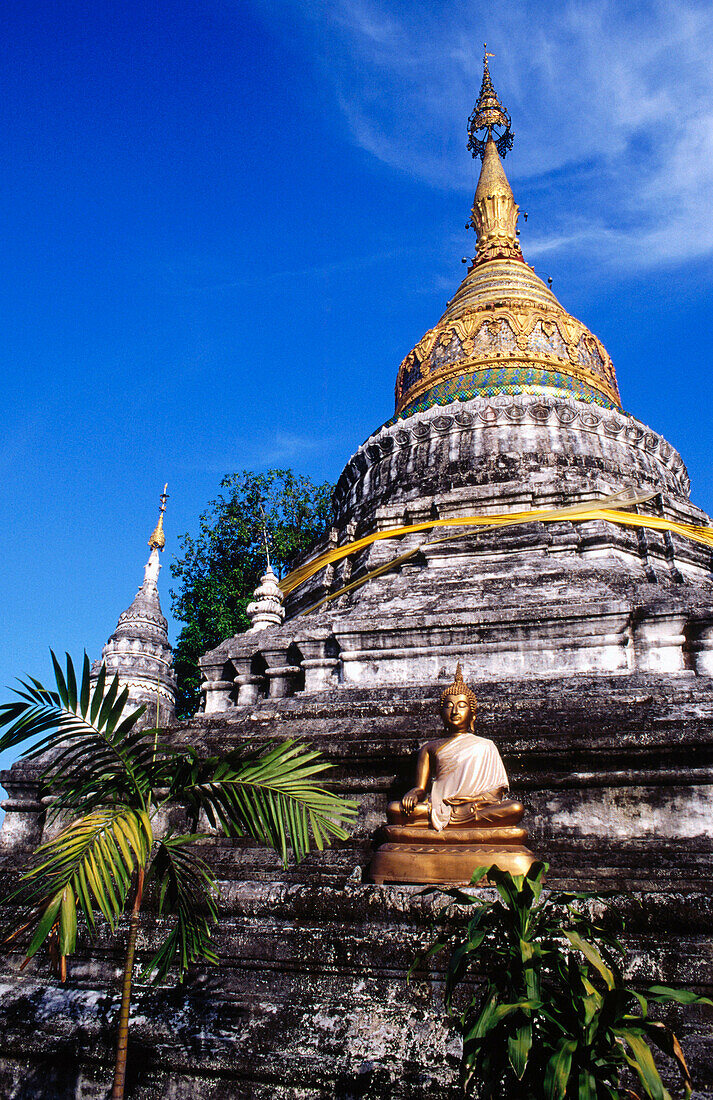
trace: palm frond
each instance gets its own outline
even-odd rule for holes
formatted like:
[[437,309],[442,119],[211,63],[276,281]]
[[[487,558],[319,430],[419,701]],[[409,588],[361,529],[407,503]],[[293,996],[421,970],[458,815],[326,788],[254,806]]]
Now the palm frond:
[[18,927],[3,938],[7,941],[34,927],[25,961],[34,955],[58,922],[60,956],[73,954],[76,941],[77,909],[81,910],[90,928],[95,924],[95,909],[100,911],[113,930],[125,904],[135,868],[146,864],[154,840],[147,812],[126,806],[113,806],[74,821],[57,836],[39,847],[34,854],[32,866],[22,877],[17,888],[3,900],[3,905],[12,904],[20,907],[21,917]]
[[218,889],[214,877],[206,864],[191,847],[198,838],[194,833],[177,836],[167,836],[159,844],[152,866],[158,885],[158,913],[174,914],[177,921],[159,949],[143,971],[142,980],[152,975],[155,981],[164,980],[172,965],[177,962],[181,977],[191,964],[201,959],[215,965],[219,961],[212,945],[212,927],[218,918],[216,900]]
[[145,708],[141,707],[125,714],[128,690],[121,690],[117,676],[106,686],[107,675],[104,665],[92,689],[89,660],[85,654],[79,683],[71,658],[66,655],[66,673],[51,652],[57,690],[51,691],[32,678],[21,682],[15,693],[17,700],[0,707],[0,728],[6,730],[0,738],[0,751],[25,745],[22,756],[29,759],[50,756],[44,778],[57,793],[54,809],[86,813],[99,803],[110,801],[132,801],[136,795],[144,806],[158,762],[153,731],[137,731],[135,727]]
[[272,847],[286,865],[290,847],[297,862],[307,855],[313,842],[320,851],[334,839],[347,839],[348,833],[340,823],[354,818],[358,808],[356,802],[348,801],[316,784],[313,779],[331,767],[318,752],[299,742],[289,740],[268,750],[248,755],[239,751],[201,762],[194,756],[191,768],[176,777],[173,795],[188,803],[196,816],[203,811],[211,825],[229,836],[248,836]]

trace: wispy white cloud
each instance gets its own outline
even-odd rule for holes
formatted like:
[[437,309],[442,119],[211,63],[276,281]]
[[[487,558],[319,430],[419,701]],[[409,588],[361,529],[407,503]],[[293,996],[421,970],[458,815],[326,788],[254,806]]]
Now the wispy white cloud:
[[259,438],[236,438],[232,440],[229,450],[207,456],[205,461],[198,463],[184,464],[178,455],[173,463],[177,468],[213,474],[225,474],[225,470],[245,468],[265,469],[274,466],[287,465],[306,460],[322,452],[334,443],[340,443],[338,439],[317,435],[298,434],[277,430],[264,432]]
[[276,431],[265,440],[259,451],[260,460],[267,465],[285,462],[289,463],[318,451],[325,446],[325,437],[317,436],[299,435]]
[[409,0],[332,0],[326,3],[293,0],[293,8],[314,31],[314,48],[355,142],[381,161],[437,187],[471,187],[476,173],[463,150],[465,123],[479,89],[483,39],[495,55],[491,66],[495,83],[512,116],[517,143],[506,164],[513,183],[538,194],[547,188],[548,234],[525,243],[531,256],[581,247],[583,240],[603,262],[638,268],[684,261],[713,252],[713,220],[709,215],[713,177],[713,9],[708,0],[586,0],[529,0],[497,6],[485,0],[442,0],[414,4]]

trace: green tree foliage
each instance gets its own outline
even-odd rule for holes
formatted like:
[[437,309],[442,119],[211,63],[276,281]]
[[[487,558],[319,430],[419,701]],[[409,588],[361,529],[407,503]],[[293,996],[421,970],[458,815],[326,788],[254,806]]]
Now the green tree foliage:
[[[606,925],[589,914],[596,895],[580,893],[542,893],[547,864],[535,863],[525,876],[514,876],[495,867],[475,872],[473,885],[485,878],[496,887],[494,900],[455,889],[437,891],[452,898],[455,929],[425,952],[412,969],[420,966],[428,955],[449,950],[445,994],[448,1013],[457,1012],[463,1040],[463,1078],[466,1092],[486,1100],[515,1097],[519,1100],[618,1100],[619,1096],[671,1100],[655,1064],[652,1045],[674,1060],[680,1070],[686,1097],[691,1095],[691,1080],[679,1042],[671,1029],[648,1015],[649,1002],[713,1003],[691,992],[655,985],[642,992],[626,986],[621,971],[625,952],[616,938],[618,919],[611,911],[606,914]],[[639,1092],[629,1088],[619,1091],[619,1079],[628,1066],[638,1083]]]
[[[20,684],[15,700],[0,707],[0,751],[24,745],[23,758],[49,761],[42,777],[43,793],[52,797],[52,812],[63,824],[60,833],[37,848],[17,886],[3,902],[13,908],[12,928],[5,931],[5,942],[25,941],[26,963],[48,942],[61,979],[66,979],[67,958],[75,952],[79,916],[91,934],[100,915],[114,933],[123,914],[129,913],[112,1099],[121,1100],[124,1094],[132,972],[144,885],[154,884],[158,914],[169,918],[166,937],[144,968],[143,977],[161,981],[175,965],[181,978],[192,963],[218,963],[211,935],[217,918],[218,886],[210,869],[199,853],[199,822],[205,818],[216,831],[230,837],[249,837],[274,849],[286,864],[290,852],[300,861],[313,845],[321,851],[333,838],[346,839],[343,823],[354,817],[357,807],[314,782],[330,766],[306,746],[291,740],[256,752],[244,747],[202,760],[191,746],[174,747],[162,741],[159,729],[141,729],[139,721],[145,707],[126,713],[127,689],[121,691],[116,678],[107,685],[105,666],[92,686],[87,655],[79,680],[68,655],[65,672],[52,654],[57,689],[49,690],[33,678]],[[185,811],[181,832],[161,832],[160,823],[168,806]]]
[[327,483],[317,485],[287,469],[273,469],[261,474],[245,471],[224,477],[220,485],[223,491],[201,516],[198,536],[187,534],[180,539],[181,553],[170,567],[177,586],[171,593],[174,615],[184,624],[173,652],[179,690],[178,713],[182,718],[193,714],[198,706],[200,676],[197,661],[200,656],[250,625],[245,610],[265,568],[263,523],[266,527],[272,567],[281,577],[332,521],[331,495],[334,487]]

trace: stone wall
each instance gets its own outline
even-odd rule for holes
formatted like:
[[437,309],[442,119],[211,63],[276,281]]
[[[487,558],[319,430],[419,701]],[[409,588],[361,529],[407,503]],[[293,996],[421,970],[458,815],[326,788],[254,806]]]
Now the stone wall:
[[[204,852],[224,884],[219,934],[220,970],[196,968],[185,988],[137,989],[134,1009],[131,1098],[177,1100],[189,1097],[312,1100],[342,1097],[455,1100],[459,1046],[442,1008],[442,970],[437,962],[409,986],[405,977],[415,953],[430,941],[434,907],[415,887],[376,887],[365,881],[372,846],[388,802],[410,786],[416,750],[437,729],[437,687],[351,690],[260,702],[242,712],[204,717],[175,727],[172,736],[209,754],[245,742],[256,744],[297,735],[313,743],[335,764],[332,786],[361,801],[362,813],[351,840],[284,872],[273,855],[242,841],[214,841]],[[710,678],[637,673],[627,676],[578,676],[479,683],[479,732],[494,739],[502,751],[515,793],[525,802],[533,850],[551,862],[550,885],[614,890],[613,904],[626,914],[629,975],[636,982],[668,981],[700,990],[710,989],[713,946],[709,881],[712,845],[713,682]],[[0,1094],[30,1100],[47,1096],[48,1080],[57,1099],[100,1097],[111,1057],[117,959],[109,937],[101,933],[96,947],[82,947],[65,990],[47,976],[44,959],[19,978],[16,957],[5,971],[0,1013]],[[694,1006],[673,1014],[696,1079],[696,1098],[713,1097],[712,1015]],[[159,930],[148,912],[138,951],[144,959]],[[23,850],[15,843],[5,848],[4,877],[12,879]],[[28,798],[25,816],[37,813],[26,774]]]

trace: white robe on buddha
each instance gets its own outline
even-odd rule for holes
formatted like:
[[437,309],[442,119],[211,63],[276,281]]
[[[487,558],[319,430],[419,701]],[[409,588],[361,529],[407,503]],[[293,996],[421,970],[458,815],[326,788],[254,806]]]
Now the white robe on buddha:
[[500,791],[509,787],[508,778],[498,750],[493,742],[471,733],[464,733],[447,740],[436,753],[437,773],[432,783],[430,799],[431,805],[431,823],[436,830],[440,831],[449,823],[451,815],[451,803],[474,801],[486,794]]

